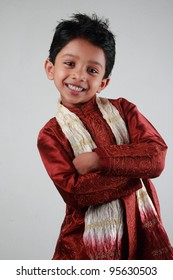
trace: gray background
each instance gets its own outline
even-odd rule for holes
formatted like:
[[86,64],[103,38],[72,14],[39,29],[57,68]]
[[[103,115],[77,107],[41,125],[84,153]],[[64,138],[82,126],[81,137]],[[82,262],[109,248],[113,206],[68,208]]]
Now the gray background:
[[163,222],[171,240],[173,243],[173,205],[172,200],[173,192],[172,188],[173,176],[173,145],[172,115],[173,63],[173,1],[165,0],[110,0],[103,1],[51,0],[47,1],[37,0],[0,0],[0,7],[0,95],[1,99],[0,122],[0,179],[0,259],[51,259],[64,215],[65,205],[48,176],[42,164],[36,145],[38,132],[47,121],[55,115],[58,96],[53,83],[47,80],[43,67],[57,21],[63,18],[67,18],[74,12],[96,13],[109,18],[112,31],[117,35],[117,56],[110,86],[101,94],[112,98],[124,97],[138,105],[139,110],[148,118],[162,135],[169,147],[166,162],[165,170],[159,178],[153,180],[159,196]]

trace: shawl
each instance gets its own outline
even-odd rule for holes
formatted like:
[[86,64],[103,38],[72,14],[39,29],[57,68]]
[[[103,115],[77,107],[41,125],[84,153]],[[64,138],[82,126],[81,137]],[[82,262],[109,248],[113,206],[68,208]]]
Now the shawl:
[[[113,201],[99,205],[93,205],[89,206],[85,214],[85,227],[83,235],[83,240],[86,251],[90,259],[122,259],[122,241],[124,226],[124,210],[122,204],[121,199],[117,199]],[[154,206],[148,194],[144,184],[141,178],[138,179],[141,181],[141,188],[136,191],[136,196],[137,206],[139,210],[141,226],[151,251],[152,259],[158,259],[158,255],[162,255],[161,259],[172,259],[173,257],[172,249],[165,231]],[[91,152],[96,146],[96,145],[87,129],[77,115],[72,112],[62,105],[59,99],[56,118],[63,132],[69,141],[75,156],[85,152]],[[129,144],[129,136],[127,128],[124,121],[121,117],[118,111],[107,98],[96,98],[97,105],[103,117],[111,129],[115,137],[117,145]]]

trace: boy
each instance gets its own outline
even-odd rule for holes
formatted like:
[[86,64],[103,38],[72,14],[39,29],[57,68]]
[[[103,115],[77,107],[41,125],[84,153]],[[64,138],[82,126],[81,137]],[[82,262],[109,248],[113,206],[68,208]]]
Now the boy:
[[38,146],[45,167],[50,177],[67,205],[66,214],[54,254],[53,259],[173,259],[173,253],[171,245],[160,219],[159,204],[155,190],[149,178],[158,177],[163,170],[167,146],[156,130],[137,109],[135,105],[122,98],[112,100],[98,97],[99,93],[108,85],[115,58],[115,42],[113,34],[108,30],[108,23],[98,19],[96,15],[90,17],[84,14],[74,14],[72,19],[60,22],[56,29],[49,53],[49,57],[45,63],[45,68],[48,78],[53,81],[61,96],[56,117],[50,120],[39,133]]

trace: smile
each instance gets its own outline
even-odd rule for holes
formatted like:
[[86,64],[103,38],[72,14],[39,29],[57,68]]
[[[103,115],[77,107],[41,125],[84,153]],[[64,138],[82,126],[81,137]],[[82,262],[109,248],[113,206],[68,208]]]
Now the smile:
[[71,84],[67,84],[67,87],[72,90],[74,91],[81,92],[85,90],[83,87],[81,87],[75,86]]

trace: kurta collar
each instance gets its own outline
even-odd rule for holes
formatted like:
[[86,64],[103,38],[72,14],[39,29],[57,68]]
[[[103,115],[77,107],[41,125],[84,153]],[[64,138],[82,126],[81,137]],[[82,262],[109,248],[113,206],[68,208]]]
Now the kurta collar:
[[87,102],[83,104],[79,107],[68,107],[66,106],[67,109],[76,114],[79,115],[82,113],[85,114],[91,113],[96,110],[97,106],[96,100],[96,96],[93,97]]

